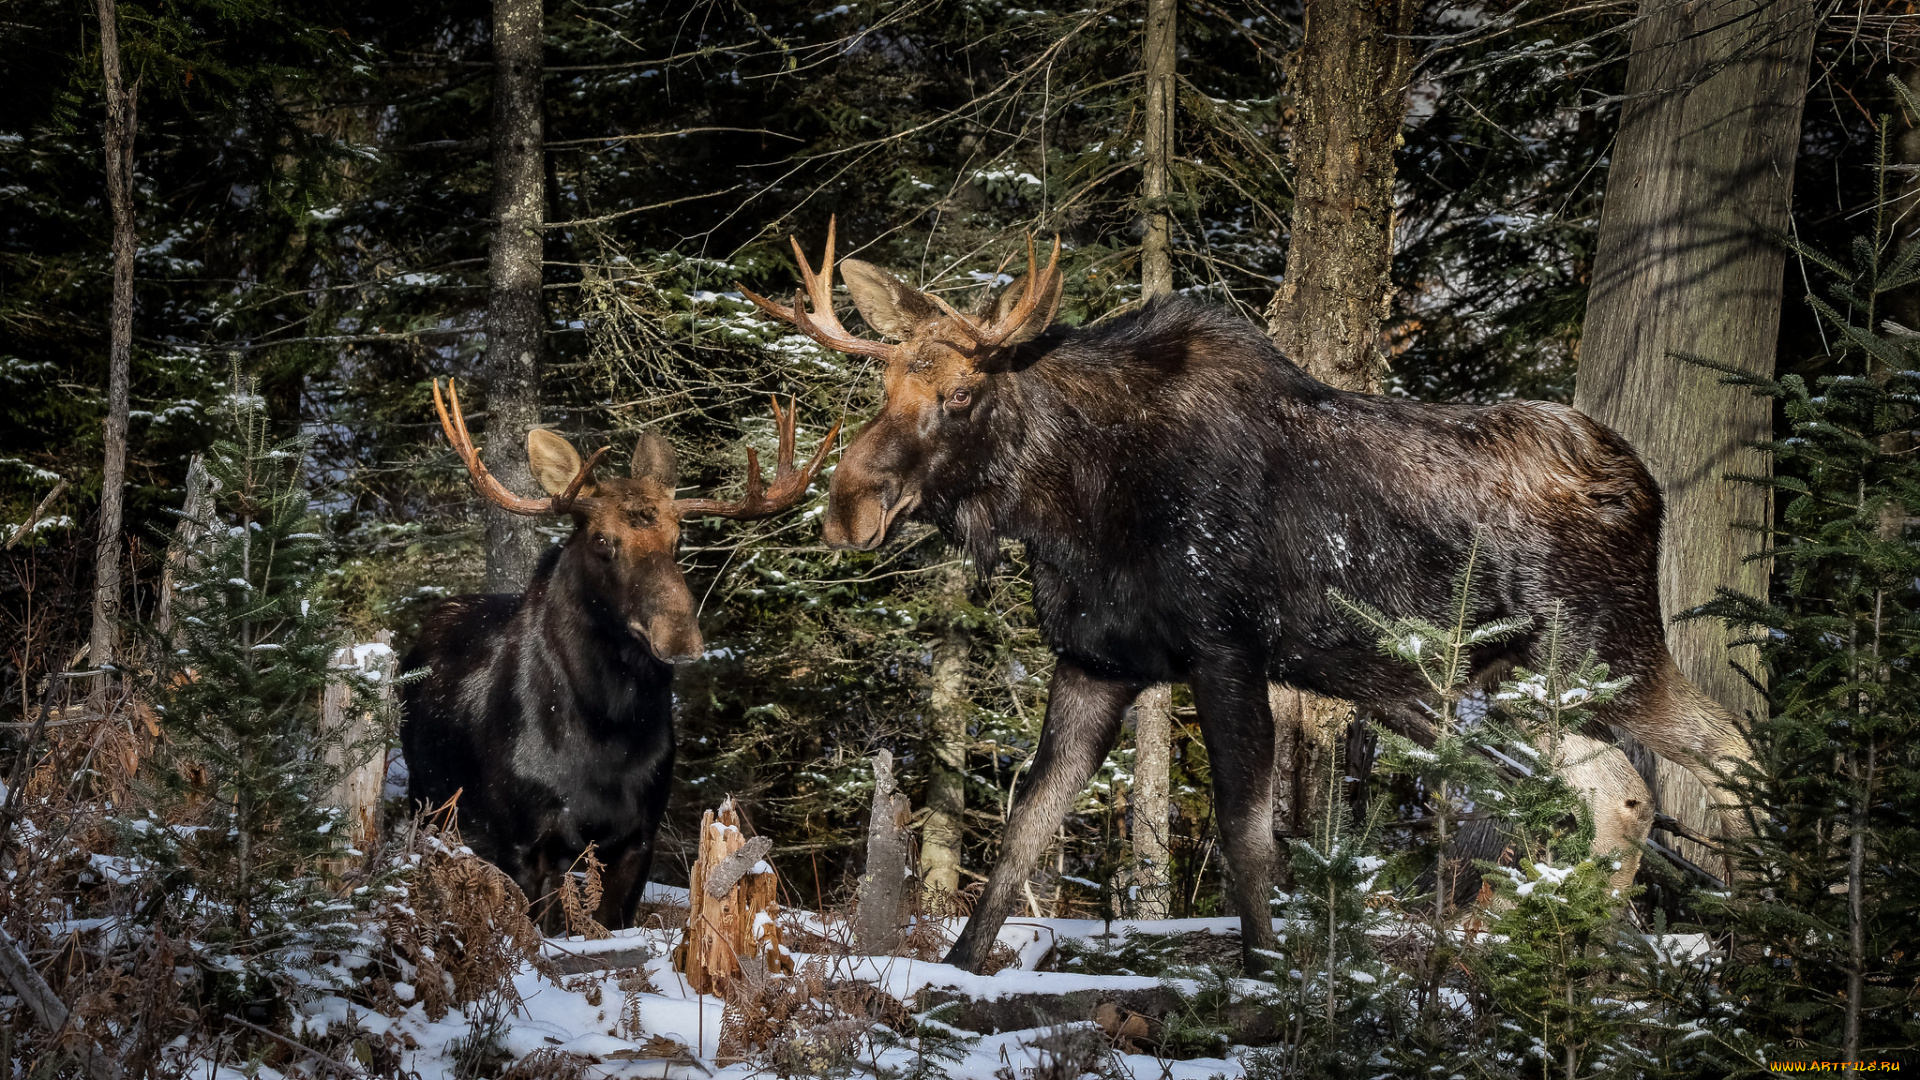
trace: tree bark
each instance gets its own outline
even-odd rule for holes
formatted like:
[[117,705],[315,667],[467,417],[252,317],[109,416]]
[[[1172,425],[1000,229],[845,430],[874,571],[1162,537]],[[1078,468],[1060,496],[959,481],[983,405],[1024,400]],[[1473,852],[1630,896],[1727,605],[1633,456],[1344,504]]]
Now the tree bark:
[[1395,161],[1413,55],[1409,36],[1419,4],[1411,0],[1306,0],[1304,40],[1291,74],[1297,118],[1292,131],[1295,197],[1285,278],[1268,310],[1269,333],[1282,351],[1316,378],[1340,388],[1378,393],[1382,386],[1387,363],[1378,338],[1391,301],[1390,266],[1393,238]]
[[1151,687],[1139,695],[1133,706],[1136,752],[1131,831],[1135,868],[1134,917],[1142,919],[1165,919],[1171,916],[1171,871],[1169,839],[1171,809],[1170,800],[1171,687],[1163,684]]
[[[95,556],[95,574],[89,654],[90,667],[104,668],[116,662],[121,598],[120,557],[128,433],[134,267],[137,239],[133,200],[134,145],[136,129],[137,82],[131,89],[124,82],[117,33],[117,6],[115,0],[95,0],[101,35],[101,59],[106,113],[103,138],[107,193],[112,225],[113,276],[109,337],[108,413],[105,420],[102,488]],[[94,679],[93,701],[96,708],[105,707],[110,674]]]
[[[1167,208],[1177,99],[1177,0],[1147,0],[1142,64],[1145,83],[1145,163],[1141,195],[1146,208],[1141,274],[1142,301],[1173,293],[1171,257],[1171,216]],[[1146,689],[1134,703],[1136,751],[1132,827],[1137,918],[1167,919],[1171,894],[1168,834],[1170,774],[1171,687],[1163,684]]]
[[[1317,379],[1340,389],[1376,393],[1383,387],[1387,359],[1379,338],[1391,301],[1395,160],[1414,55],[1409,36],[1419,5],[1415,0],[1306,0],[1304,40],[1290,74],[1297,116],[1290,139],[1296,189],[1285,277],[1267,311],[1270,335],[1282,352]],[[1320,809],[1316,777],[1353,716],[1352,705],[1275,685],[1269,692],[1277,727],[1277,775],[1292,778],[1276,802],[1276,833],[1301,836]]]
[[[931,692],[929,705],[931,766],[926,802],[928,813],[923,826],[920,861],[926,911],[945,912],[958,892],[962,865],[967,757],[970,741],[966,675],[970,649],[970,635],[962,621],[950,617],[940,629],[932,650]],[[943,581],[944,611],[956,611],[965,603],[965,571],[955,566]]]
[[1141,277],[1143,301],[1173,292],[1171,257],[1171,216],[1167,207],[1176,110],[1177,0],[1147,0],[1142,69],[1145,81],[1143,202],[1145,206]]
[[[490,287],[484,372],[488,387],[489,468],[512,490],[529,494],[535,490],[523,449],[527,431],[540,422],[540,374],[546,320],[542,287],[544,193],[542,96],[544,17],[542,0],[494,0],[493,48],[494,66],[492,149],[494,230],[489,255]],[[487,587],[491,592],[518,592],[525,588],[540,554],[540,537],[532,519],[513,515],[489,504],[485,507]]]
[[[1710,599],[1721,586],[1765,597],[1771,568],[1765,560],[1746,561],[1762,549],[1763,538],[1734,526],[1770,520],[1770,500],[1764,488],[1726,479],[1728,473],[1764,474],[1770,461],[1745,445],[1771,433],[1771,403],[1720,384],[1717,373],[1681,362],[1673,353],[1693,354],[1767,376],[1774,371],[1785,255],[1766,234],[1786,229],[1814,25],[1810,0],[1644,0],[1633,36],[1621,122],[1605,194],[1575,391],[1575,407],[1620,432],[1636,447],[1666,495],[1666,516],[1659,571],[1664,613],[1670,618]],[[1764,697],[1729,666],[1733,658],[1759,673],[1751,647],[1730,654],[1727,629],[1709,619],[1670,624],[1667,639],[1682,673],[1735,714],[1760,713]],[[1686,771],[1635,746],[1631,752],[1661,810],[1707,836],[1720,828],[1710,795]],[[1689,858],[1706,858],[1706,850],[1676,838]]]

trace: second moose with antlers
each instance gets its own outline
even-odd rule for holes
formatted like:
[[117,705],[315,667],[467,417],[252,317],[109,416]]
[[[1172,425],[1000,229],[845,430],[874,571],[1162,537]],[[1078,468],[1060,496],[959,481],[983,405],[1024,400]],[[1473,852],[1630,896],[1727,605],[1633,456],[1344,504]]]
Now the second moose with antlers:
[[[1334,390],[1304,374],[1241,317],[1176,297],[1082,330],[1049,329],[1064,287],[1056,258],[1008,287],[989,310],[969,316],[861,261],[840,264],[854,302],[870,326],[899,344],[859,339],[841,328],[832,310],[832,231],[820,274],[799,260],[812,308],[751,299],[830,348],[885,360],[885,407],[849,444],[833,479],[824,533],[832,545],[878,548],[905,518],[928,520],[990,565],[1001,537],[1025,542],[1041,630],[1058,659],[1039,745],[1003,837],[1002,856],[948,960],[977,971],[1066,811],[1105,756],[1135,695],[1152,682],[1189,682],[1197,705],[1249,968],[1263,967],[1274,939],[1267,912],[1274,853],[1271,806],[1274,730],[1266,693],[1269,679],[1352,701],[1417,732],[1419,681],[1330,605],[1329,588],[1394,613],[1438,615],[1476,533],[1484,535],[1476,622],[1532,617],[1535,632],[1474,655],[1477,676],[1531,663],[1557,610],[1575,641],[1634,682],[1599,715],[1716,786],[1716,771],[1747,756],[1733,718],[1681,676],[1665,646],[1656,569],[1662,498],[1649,474],[1621,437],[1570,408],[1530,401],[1478,406],[1417,403]],[[1629,881],[1653,812],[1648,792],[1617,749],[1604,748],[1580,780],[1595,809],[1596,848],[1622,857],[1616,884]]]
[[413,799],[437,806],[456,796],[463,836],[478,853],[506,871],[535,902],[550,893],[590,842],[607,866],[597,920],[608,926],[626,925],[648,877],[655,837],[667,800],[675,749],[671,710],[672,666],[697,660],[704,650],[694,602],[675,557],[682,520],[699,514],[746,520],[775,514],[798,503],[819,471],[839,429],[836,423],[805,468],[793,468],[794,416],[774,402],[780,444],[774,482],[765,487],[755,452],[749,447],[746,497],[736,502],[675,498],[678,468],[670,443],[650,431],[639,436],[628,478],[597,478],[593,471],[608,451],[603,448],[584,461],[564,438],[539,428],[528,433],[527,452],[532,471],[551,498],[523,498],[506,489],[480,462],[450,380],[451,411],[433,386],[440,423],[482,496],[511,513],[534,516],[571,515],[576,528],[568,543],[547,553],[523,595],[460,596],[431,610],[402,670],[429,669],[429,675],[404,689],[402,739]]

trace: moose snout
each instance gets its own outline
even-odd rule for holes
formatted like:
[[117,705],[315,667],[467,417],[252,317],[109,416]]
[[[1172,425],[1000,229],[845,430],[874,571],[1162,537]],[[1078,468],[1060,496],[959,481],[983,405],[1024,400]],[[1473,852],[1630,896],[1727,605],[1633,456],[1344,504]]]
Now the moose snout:
[[674,614],[656,616],[645,621],[631,620],[628,625],[629,630],[645,644],[654,657],[664,663],[678,666],[691,663],[702,657],[705,643],[697,625],[691,617]]

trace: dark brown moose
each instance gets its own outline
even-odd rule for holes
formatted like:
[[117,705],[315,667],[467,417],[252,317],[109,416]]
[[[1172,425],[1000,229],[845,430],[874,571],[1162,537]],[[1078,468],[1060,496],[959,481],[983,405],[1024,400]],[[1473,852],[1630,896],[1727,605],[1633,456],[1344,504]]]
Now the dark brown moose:
[[[1057,661],[1040,744],[1003,839],[1003,855],[947,960],[977,971],[1064,814],[1109,750],[1133,698],[1153,682],[1190,683],[1213,770],[1215,802],[1249,969],[1261,968],[1274,939],[1266,917],[1275,853],[1272,820],[1274,728],[1266,691],[1269,679],[1349,701],[1416,728],[1414,673],[1379,652],[1372,637],[1330,605],[1329,588],[1393,613],[1438,615],[1476,534],[1482,536],[1477,619],[1533,616],[1535,634],[1486,649],[1473,658],[1482,675],[1533,660],[1557,605],[1576,640],[1634,682],[1597,719],[1618,725],[1714,785],[1716,769],[1748,753],[1731,717],[1679,674],[1665,645],[1655,564],[1663,504],[1653,479],[1620,436],[1570,408],[1545,403],[1425,404],[1335,390],[1307,376],[1239,316],[1177,297],[1083,329],[1050,328],[1063,291],[1057,245],[1044,270],[1033,265],[981,312],[966,315],[869,264],[849,259],[839,265],[856,308],[887,343],[854,337],[832,312],[833,232],[818,275],[800,258],[806,292],[790,306],[752,299],[828,347],[884,360],[885,406],[850,442],[832,480],[824,536],[831,545],[864,550],[882,546],[905,518],[931,522],[987,565],[1002,537],[1023,542],[1033,570],[1036,613]],[[1617,749],[1594,743],[1605,757],[1575,781],[1595,800],[1601,850],[1616,849],[1628,880],[1653,813],[1650,796]]]
[[456,796],[462,835],[478,854],[502,868],[536,901],[548,895],[591,842],[606,867],[597,919],[608,927],[629,923],[649,872],[675,754],[671,709],[672,667],[699,659],[704,649],[692,597],[675,558],[682,520],[700,514],[740,519],[770,516],[797,503],[817,475],[838,431],[837,423],[805,468],[793,468],[794,414],[774,403],[780,439],[774,482],[765,487],[755,452],[749,447],[746,495],[739,502],[675,498],[677,467],[671,444],[651,431],[639,436],[629,478],[595,478],[605,447],[583,461],[563,437],[538,428],[527,435],[531,472],[552,498],[531,500],[512,493],[485,469],[471,441],[450,379],[451,412],[434,384],[434,398],[443,429],[484,498],[513,513],[533,516],[572,515],[575,530],[568,542],[547,552],[523,595],[474,595],[451,598],[430,611],[402,670],[429,670],[404,690],[402,740],[412,799],[437,806]]

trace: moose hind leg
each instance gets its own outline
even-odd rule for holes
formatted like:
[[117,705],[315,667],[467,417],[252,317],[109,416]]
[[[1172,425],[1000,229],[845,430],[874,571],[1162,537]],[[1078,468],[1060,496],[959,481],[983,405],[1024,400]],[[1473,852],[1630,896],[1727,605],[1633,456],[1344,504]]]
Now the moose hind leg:
[[1000,928],[1015,907],[1025,884],[1076,798],[1101,764],[1117,735],[1126,708],[1143,687],[1139,684],[1100,679],[1063,659],[1056,666],[1038,748],[1012,810],[1002,843],[1002,854],[990,874],[987,886],[946,958],[947,963],[978,973],[987,961]]
[[1748,834],[1738,796],[1726,787],[1724,781],[1752,762],[1752,751],[1732,714],[1688,680],[1667,656],[1642,690],[1607,717],[1656,753],[1688,769],[1706,789],[1721,815],[1723,836],[1732,839]]
[[1256,664],[1232,664],[1192,675],[1192,686],[1208,753],[1222,844],[1233,876],[1232,895],[1241,917],[1243,962],[1249,975],[1267,970],[1277,945],[1272,926],[1270,903],[1276,865],[1272,820],[1275,729],[1264,674]]

